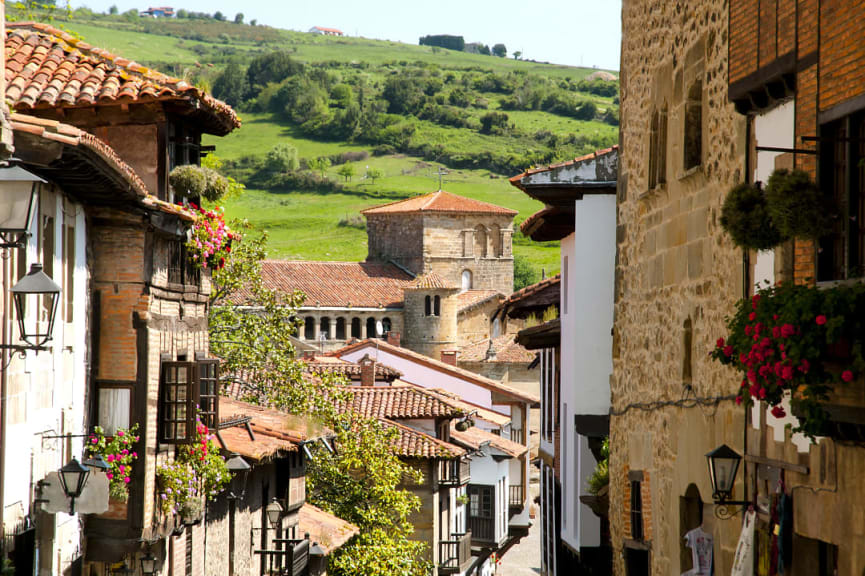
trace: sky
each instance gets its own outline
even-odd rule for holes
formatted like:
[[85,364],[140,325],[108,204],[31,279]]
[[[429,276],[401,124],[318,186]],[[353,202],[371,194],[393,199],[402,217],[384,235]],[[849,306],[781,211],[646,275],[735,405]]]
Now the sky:
[[[229,19],[242,10],[246,22],[256,18],[260,23],[282,28],[305,31],[314,26],[338,28],[348,35],[390,40],[416,44],[421,36],[432,34],[462,35],[466,42],[480,42],[490,45],[504,43],[510,53],[520,50],[524,58],[563,64],[618,70],[621,32],[621,0],[518,0],[441,0],[431,3],[408,0],[246,0],[242,2],[226,0],[155,0],[153,5],[170,5],[177,9],[207,12],[222,11]],[[134,8],[141,10],[148,8],[147,0],[70,0],[71,8],[85,6],[97,12],[105,12],[113,3],[122,12]]]

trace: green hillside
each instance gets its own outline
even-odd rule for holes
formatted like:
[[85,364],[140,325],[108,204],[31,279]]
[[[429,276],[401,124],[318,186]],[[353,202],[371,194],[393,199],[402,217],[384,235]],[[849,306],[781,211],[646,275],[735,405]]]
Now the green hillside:
[[[322,36],[210,19],[141,20],[131,14],[107,16],[79,10],[61,24],[90,43],[201,85],[235,106],[243,120],[243,127],[225,138],[206,138],[224,162],[223,170],[248,185],[245,194],[225,202],[228,215],[245,218],[270,231],[273,257],[344,260],[364,259],[366,236],[358,212],[369,206],[438,189],[440,171],[444,189],[518,210],[517,223],[542,207],[508,184],[507,177],[532,165],[561,161],[612,144],[617,140],[618,83],[583,80],[592,70],[360,38]],[[549,274],[558,268],[557,244],[537,245],[516,234],[514,252]]]

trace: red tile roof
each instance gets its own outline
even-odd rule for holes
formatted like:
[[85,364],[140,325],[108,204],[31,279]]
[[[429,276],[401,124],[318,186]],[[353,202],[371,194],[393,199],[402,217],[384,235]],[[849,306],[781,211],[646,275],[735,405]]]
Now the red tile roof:
[[182,80],[168,76],[88,44],[69,34],[46,24],[30,22],[8,22],[5,44],[6,58],[6,98],[14,109],[56,108],[164,100],[187,102],[191,112],[201,107],[210,115],[213,133],[225,134],[240,126],[240,121],[231,107]]
[[458,312],[463,312],[473,307],[484,303],[494,299],[498,300],[504,297],[501,293],[495,290],[467,290],[457,295]]
[[455,290],[459,289],[457,286],[433,271],[429,271],[419,276],[404,289],[421,290],[427,290],[431,289],[436,290]]
[[511,422],[511,416],[499,413],[469,402],[464,401],[460,396],[452,392],[442,389],[425,389],[428,393],[435,394],[447,402],[461,409],[467,414],[474,412],[476,413],[471,418],[483,420],[500,428],[505,426]]
[[491,446],[496,448],[515,458],[524,454],[528,451],[528,447],[522,444],[515,442],[496,434],[486,431],[474,426],[463,432],[458,431],[452,423],[450,432],[452,440],[459,445],[472,450],[477,450],[484,444],[488,442]]
[[443,373],[448,374],[477,385],[488,390],[508,396],[517,402],[526,402],[534,406],[540,405],[540,398],[535,395],[515,389],[499,382],[462,368],[448,364],[402,347],[392,345],[383,340],[365,339],[345,346],[328,354],[340,357],[350,352],[368,347],[377,347],[383,351]]
[[515,342],[516,334],[506,334],[492,340],[495,357],[487,360],[490,340],[486,338],[467,345],[461,348],[457,357],[457,362],[481,362],[525,364],[531,363],[535,357],[535,353],[528,350]]
[[[403,290],[412,280],[411,276],[392,264],[372,262],[334,262],[267,260],[262,263],[262,277],[265,287],[288,294],[298,289],[306,295],[304,306],[391,308],[403,308]],[[240,297],[249,296],[241,289]]]
[[525,298],[552,287],[561,283],[561,278],[560,274],[556,274],[556,275],[546,278],[534,284],[525,287],[513,293],[504,300],[503,305],[515,303]]
[[[361,374],[361,365],[345,361],[331,362],[337,359],[331,358],[316,359],[304,361],[307,370],[316,373],[334,373],[342,375],[350,379],[356,380],[360,378]],[[403,375],[400,371],[380,363],[375,363],[375,374],[376,380],[393,380],[398,378]]]
[[455,418],[464,414],[463,410],[455,406],[438,395],[429,393],[423,388],[417,386],[404,384],[385,386],[354,386],[350,387],[352,394],[351,405],[354,410],[363,416],[371,418],[396,420],[407,419]]
[[498,214],[515,216],[517,211],[481,201],[460,196],[440,190],[439,191],[366,209],[360,212],[365,215],[398,214],[431,212],[448,213]]
[[516,187],[521,188],[521,180],[526,177],[533,174],[550,171],[555,169],[564,167],[605,155],[618,150],[618,145],[613,146],[605,149],[595,151],[568,161],[530,169],[509,179],[510,183]]
[[298,533],[303,534],[309,534],[310,540],[313,544],[317,543],[323,550],[326,555],[341,547],[360,531],[358,527],[309,503],[304,503],[298,513]]
[[428,459],[432,458],[451,459],[465,455],[466,451],[462,448],[453,444],[445,442],[395,421],[385,420],[380,420],[385,429],[396,429],[398,433],[397,443],[394,447],[398,455],[403,457]]

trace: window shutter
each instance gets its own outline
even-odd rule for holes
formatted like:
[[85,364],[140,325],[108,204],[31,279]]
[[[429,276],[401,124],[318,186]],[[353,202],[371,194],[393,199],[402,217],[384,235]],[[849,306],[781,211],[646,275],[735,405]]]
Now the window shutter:
[[192,362],[182,362],[170,361],[161,363],[160,392],[160,443],[183,444],[192,442],[195,436],[196,408],[198,401],[198,390],[196,372],[196,364]]
[[210,430],[215,430],[219,422],[219,361],[215,359],[200,360],[197,365],[198,371],[198,403],[201,420]]

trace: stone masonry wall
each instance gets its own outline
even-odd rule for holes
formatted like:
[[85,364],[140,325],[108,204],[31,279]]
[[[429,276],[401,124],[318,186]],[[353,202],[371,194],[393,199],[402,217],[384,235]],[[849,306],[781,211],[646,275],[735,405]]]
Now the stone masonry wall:
[[388,262],[392,260],[418,274],[423,273],[423,234],[422,225],[423,217],[419,215],[403,214],[395,215],[367,215],[368,253],[367,260]]
[[[728,189],[745,178],[745,121],[727,101],[727,3],[723,0],[671,4],[662,0],[624,0],[623,5],[620,158],[618,190],[616,296],[613,353],[610,484],[610,520],[613,549],[621,551],[631,536],[628,471],[642,471],[651,481],[643,486],[645,538],[651,542],[651,574],[678,574],[682,542],[679,523],[679,502],[690,484],[695,484],[708,511],[703,528],[712,531],[711,497],[704,454],[724,442],[742,452],[743,412],[729,399],[705,406],[660,404],[696,397],[710,399],[734,394],[739,386],[734,373],[712,362],[707,355],[724,331],[724,319],[743,292],[742,256],[719,227],[720,207]],[[649,129],[653,111],[667,107],[666,182],[649,191]],[[688,91],[702,81],[701,107],[702,150],[700,166],[685,171],[685,114]],[[733,521],[716,527],[716,572],[729,572],[737,535]],[[623,553],[613,553],[615,574],[625,574]]]

